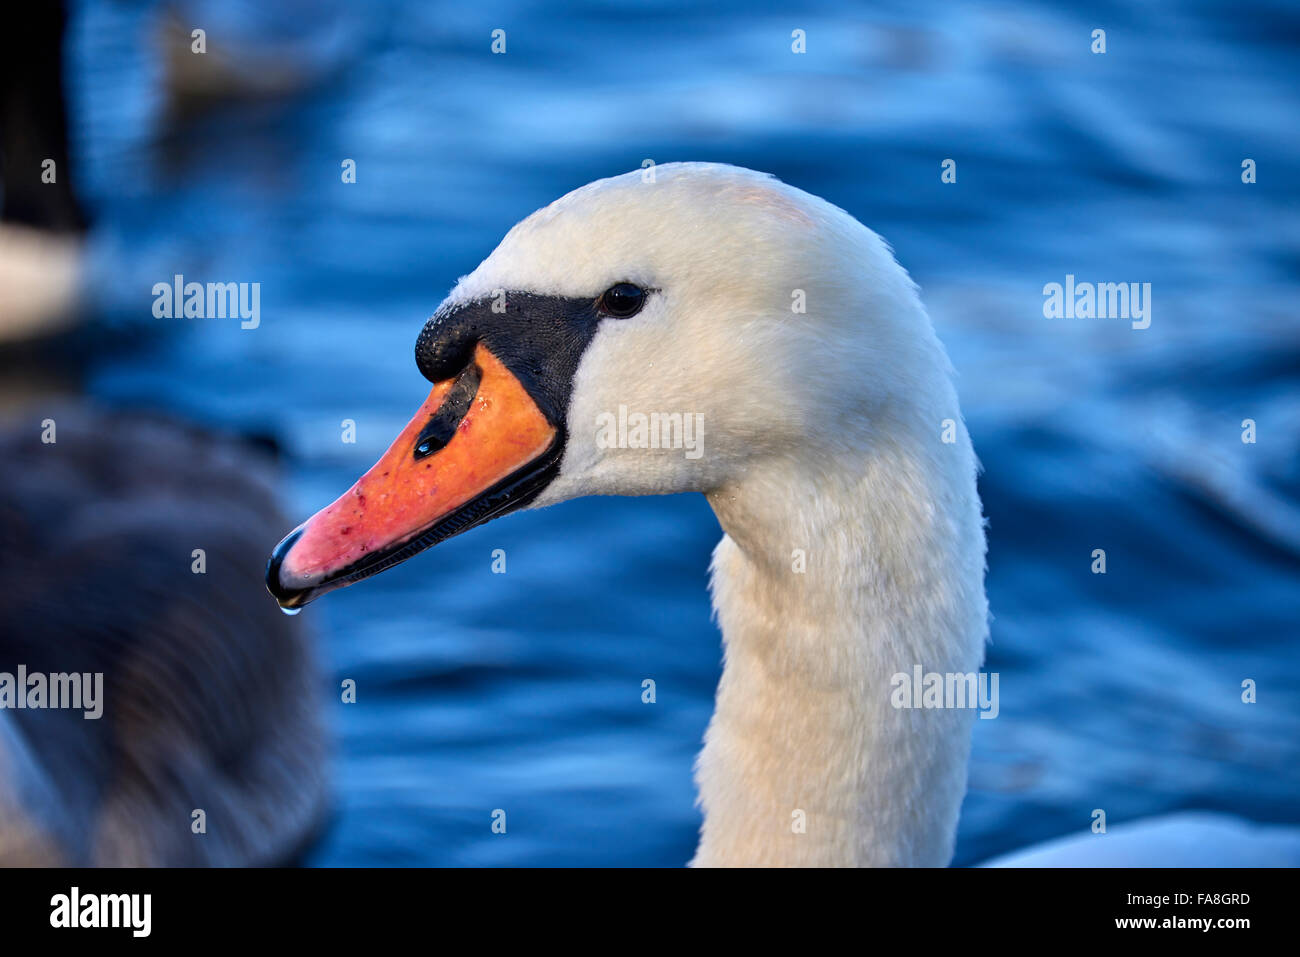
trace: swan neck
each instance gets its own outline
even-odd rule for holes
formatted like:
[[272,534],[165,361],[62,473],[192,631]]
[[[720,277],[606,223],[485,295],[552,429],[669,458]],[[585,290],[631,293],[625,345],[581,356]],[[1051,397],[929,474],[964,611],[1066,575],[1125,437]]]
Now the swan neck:
[[715,552],[712,569],[713,602],[723,633],[725,657],[715,711],[696,770],[705,820],[696,865],[946,865],[951,858],[958,810],[964,791],[973,710],[896,709],[891,701],[892,677],[920,666],[927,672],[975,672],[982,661],[987,622],[983,585],[984,536],[974,484],[974,459],[963,431],[961,447],[933,459],[924,441],[877,448],[850,461],[818,456],[816,474],[795,461],[773,465],[708,496],[727,534]]

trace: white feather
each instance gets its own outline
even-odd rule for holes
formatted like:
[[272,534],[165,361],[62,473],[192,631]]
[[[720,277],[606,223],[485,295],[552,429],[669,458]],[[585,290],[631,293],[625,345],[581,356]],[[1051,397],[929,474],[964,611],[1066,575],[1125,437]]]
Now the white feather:
[[[975,484],[977,464],[958,406],[951,367],[911,282],[881,238],[833,205],[760,173],[729,166],[689,163],[658,166],[652,182],[640,171],[585,185],[519,223],[480,267],[456,285],[449,303],[521,291],[593,298],[620,280],[657,290],[634,319],[605,321],[584,354],[575,378],[562,471],[534,504],[545,505],[588,494],[705,493],[726,533],[712,557],[712,594],[725,645],[725,665],[697,773],[704,822],[695,865],[944,865],[950,861],[966,776],[973,710],[892,708],[890,679],[899,672],[976,672],[983,663],[987,629],[984,528]],[[1088,837],[1009,858],[998,863],[1149,862],[1190,860],[1185,850],[1210,834],[1249,844],[1255,863],[1293,859],[1296,832],[1274,829],[1266,839],[1246,841],[1236,822],[1197,818],[1119,829],[1113,840]],[[705,427],[702,456],[690,460],[678,449],[604,448],[596,439],[601,416],[622,407],[636,413],[700,413]],[[795,549],[806,553],[806,571],[795,571]]]
[[[706,493],[726,533],[713,558],[713,597],[725,644],[725,668],[697,774],[705,820],[695,864],[942,865],[949,861],[966,777],[971,711],[896,710],[890,705],[891,675],[912,670],[971,672],[980,667],[987,630],[983,582],[985,545],[971,444],[961,422],[950,365],[912,284],[881,238],[829,203],[753,171],[694,162],[659,166],[651,183],[636,172],[581,187],[517,225],[483,264],[452,291],[453,303],[514,291],[593,297],[617,281],[632,281],[657,291],[641,314],[627,321],[606,320],[588,348],[575,378],[562,471],[537,502],[541,506],[585,494]],[[631,411],[703,415],[703,455],[691,461],[678,449],[603,449],[596,440],[600,413],[616,413],[621,404]],[[945,420],[954,421],[956,442],[942,442]],[[806,552],[806,572],[794,571],[794,550]],[[800,290],[807,312],[793,310]],[[799,812],[807,832],[794,833]]]

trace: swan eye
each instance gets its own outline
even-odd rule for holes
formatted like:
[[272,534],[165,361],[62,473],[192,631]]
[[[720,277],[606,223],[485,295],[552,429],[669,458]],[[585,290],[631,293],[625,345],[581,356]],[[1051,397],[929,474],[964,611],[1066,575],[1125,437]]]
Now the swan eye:
[[639,312],[643,307],[646,297],[646,291],[631,283],[616,283],[602,294],[597,303],[599,310],[605,314],[615,318],[628,318]]

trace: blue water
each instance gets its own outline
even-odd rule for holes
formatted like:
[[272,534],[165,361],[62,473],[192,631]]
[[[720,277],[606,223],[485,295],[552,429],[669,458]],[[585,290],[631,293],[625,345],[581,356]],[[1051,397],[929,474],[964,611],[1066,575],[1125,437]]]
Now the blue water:
[[[251,4],[194,3],[181,17],[255,73],[292,64],[292,92],[224,105],[178,124],[168,121],[155,7],[101,2],[81,5],[71,39],[74,157],[96,222],[94,303],[115,344],[92,367],[88,391],[108,401],[164,406],[203,421],[275,435],[288,453],[284,505],[297,522],[337,496],[380,454],[428,391],[412,360],[415,334],[456,278],[472,269],[516,220],[573,187],[653,160],[719,160],[762,169],[844,207],[887,238],[916,280],[959,372],[963,404],[982,464],[993,624],[987,669],[1001,674],[1001,716],[978,723],[955,863],[963,864],[1088,826],[1096,807],[1113,823],[1181,808],[1219,809],[1262,821],[1300,822],[1300,456],[1299,8],[1283,2],[1099,4],[1083,16],[1066,4],[820,3],[773,15],[736,1],[708,11],[689,3],[473,4],[464,9],[395,1],[354,5],[296,1],[272,17]],[[690,774],[719,674],[720,644],[705,595],[707,559],[720,531],[700,496],[585,500],[497,521],[313,606],[295,622],[318,631],[331,684],[356,679],[358,703],[335,705],[337,817],[308,860],[315,864],[680,864],[691,857],[699,821]],[[150,287],[178,272],[192,279],[261,282],[261,325],[152,319]],[[1042,287],[1070,273],[1082,280],[1151,282],[1153,323],[1044,319]],[[490,30],[507,29],[507,54],[490,55]],[[943,159],[957,159],[958,183],[939,182]],[[1091,574],[1092,549],[1106,549],[1108,574]],[[1089,52],[1093,28],[1107,29],[1107,53]],[[807,31],[807,54],[790,53],[793,28]],[[489,831],[496,808],[508,812],[507,836]],[[658,704],[640,702],[645,677],[657,681]],[[1258,704],[1240,702],[1245,678],[1258,682]],[[1240,182],[1245,157],[1257,161],[1258,183]],[[1240,441],[1242,419],[1257,421],[1258,442]],[[340,182],[343,159],[357,161],[357,183]],[[507,574],[490,573],[495,548],[507,552]],[[340,441],[342,419],[356,421],[356,444]]]

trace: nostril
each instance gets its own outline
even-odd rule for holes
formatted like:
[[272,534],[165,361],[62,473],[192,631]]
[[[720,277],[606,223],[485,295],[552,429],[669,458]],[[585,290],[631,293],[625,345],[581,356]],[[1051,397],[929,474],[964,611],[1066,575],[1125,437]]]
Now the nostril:
[[468,412],[479,389],[482,373],[477,363],[471,360],[458,376],[439,407],[417,437],[414,449],[414,457],[418,460],[439,451],[446,446]]

